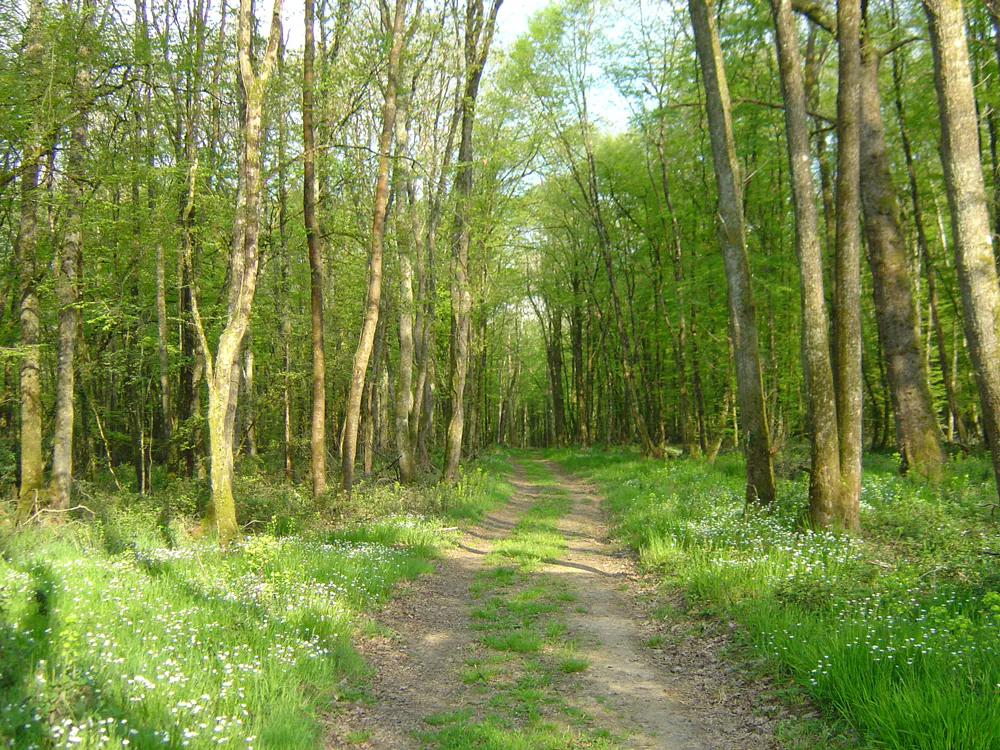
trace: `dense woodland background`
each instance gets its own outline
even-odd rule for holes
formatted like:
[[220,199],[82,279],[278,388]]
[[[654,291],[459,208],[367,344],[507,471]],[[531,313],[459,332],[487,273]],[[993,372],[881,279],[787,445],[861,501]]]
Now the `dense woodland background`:
[[[640,443],[649,456],[749,449],[748,469],[762,459],[751,443],[767,438],[766,461],[794,470],[808,466],[803,447],[812,439],[813,518],[853,526],[850,513],[821,512],[823,404],[820,371],[862,411],[852,434],[866,449],[900,453],[901,466],[933,474],[946,453],[987,450],[996,433],[989,402],[994,353],[968,330],[997,311],[957,274],[956,257],[998,297],[997,283],[967,259],[985,249],[1000,258],[1000,17],[987,3],[969,2],[955,24],[953,3],[880,0],[853,4],[787,3],[554,2],[531,18],[527,34],[505,46],[494,35],[498,3],[306,1],[304,44],[288,45],[289,23],[304,23],[297,6],[280,31],[270,7],[211,0],[31,1],[3,5],[0,29],[0,493],[19,500],[20,519],[75,506],[71,487],[164,494],[192,479],[219,492],[235,474],[351,489],[354,463],[365,477],[458,476],[459,459],[493,443],[520,446]],[[975,108],[972,120],[950,121],[975,147],[981,189],[960,193],[938,90],[958,80],[943,61],[937,87],[928,18],[964,31]],[[690,22],[700,12],[718,40],[730,101],[739,212],[726,215],[713,167],[711,44]],[[751,280],[749,317],[732,326],[716,216],[741,216]],[[755,324],[765,425],[753,422],[737,384],[749,320]],[[958,213],[973,197],[989,212],[989,236],[971,239]],[[627,128],[609,127],[595,101],[629,107]],[[859,308],[842,300],[857,273]],[[812,246],[802,207],[813,202]],[[217,523],[227,501],[216,497],[209,512]],[[853,232],[860,256],[844,254]],[[767,499],[758,479],[747,493]]]

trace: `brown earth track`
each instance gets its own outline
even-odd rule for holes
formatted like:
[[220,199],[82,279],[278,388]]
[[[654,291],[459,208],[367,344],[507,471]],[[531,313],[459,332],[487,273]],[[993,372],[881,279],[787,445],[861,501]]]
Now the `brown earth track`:
[[[548,561],[541,572],[568,582],[579,598],[566,614],[568,630],[591,665],[572,682],[569,701],[599,718],[633,747],[669,750],[769,750],[780,747],[773,733],[781,709],[763,698],[764,684],[743,677],[717,655],[728,634],[680,639],[656,649],[648,647],[649,637],[668,630],[672,624],[652,617],[652,582],[638,573],[633,558],[607,542],[607,530],[594,489],[550,462],[544,462],[571,498],[571,510],[557,524],[568,545],[558,560]],[[390,750],[420,748],[414,732],[429,729],[424,717],[475,702],[457,674],[475,650],[475,633],[468,627],[473,600],[469,589],[495,541],[505,538],[542,492],[525,478],[522,468],[515,465],[512,500],[463,532],[457,545],[436,561],[436,571],[409,584],[409,591],[393,599],[375,619],[392,634],[364,638],[358,646],[374,670],[371,705],[359,703],[343,708],[331,722],[326,747],[347,747],[348,732],[364,733],[367,740],[360,746]]]

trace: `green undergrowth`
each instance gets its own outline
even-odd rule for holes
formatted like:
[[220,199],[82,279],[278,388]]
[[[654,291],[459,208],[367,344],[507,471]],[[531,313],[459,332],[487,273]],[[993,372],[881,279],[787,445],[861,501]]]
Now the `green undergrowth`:
[[535,501],[514,527],[509,537],[497,543],[486,561],[493,564],[478,573],[471,589],[473,600],[471,628],[478,634],[474,652],[459,675],[471,693],[470,705],[424,718],[429,728],[419,736],[425,746],[445,750],[485,749],[490,750],[569,750],[576,747],[604,750],[621,747],[621,739],[598,727],[595,719],[566,700],[571,685],[590,663],[579,655],[577,643],[566,634],[565,610],[577,597],[568,583],[538,570],[540,562],[557,557],[566,546],[556,523],[570,508],[569,499],[542,464],[525,462],[525,474],[538,493]]
[[980,459],[951,461],[940,484],[932,485],[898,475],[893,457],[866,456],[862,490],[862,535],[857,538],[804,528],[807,487],[804,474],[780,482],[778,505],[765,513],[744,507],[744,466],[739,456],[723,456],[713,465],[694,459],[647,461],[630,452],[575,451],[552,452],[568,469],[596,480],[603,489],[617,534],[638,550],[642,562],[671,584],[681,587],[695,610],[741,622],[748,645],[770,670],[789,677],[821,704],[832,708],[855,729],[859,743],[874,747],[920,750],[986,750],[996,747],[1000,731],[1000,568],[993,553],[1000,552],[1000,533],[987,508],[997,500],[989,463]]
[[397,581],[415,577],[430,569],[429,559],[452,538],[451,526],[458,520],[477,517],[507,497],[503,457],[490,456],[453,487],[435,486],[424,489],[363,488],[337,513],[304,502],[295,488],[262,487],[250,533],[227,549],[193,535],[198,519],[184,512],[191,499],[88,497],[89,512],[55,526],[0,529],[0,748],[178,747],[300,748],[322,746],[322,717],[339,699],[360,697],[368,668],[352,646],[352,636],[372,606],[390,596]]

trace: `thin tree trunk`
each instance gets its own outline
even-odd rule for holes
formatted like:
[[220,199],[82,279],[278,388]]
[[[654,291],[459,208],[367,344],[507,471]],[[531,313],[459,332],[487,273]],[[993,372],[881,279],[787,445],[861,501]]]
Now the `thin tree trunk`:
[[74,83],[75,115],[67,157],[67,184],[68,204],[65,217],[66,231],[58,261],[56,281],[56,292],[59,305],[59,343],[50,505],[56,509],[69,508],[73,475],[73,432],[75,417],[75,357],[81,320],[79,306],[82,263],[84,192],[83,170],[88,138],[89,106],[91,97],[90,42],[94,9],[92,2],[85,2],[77,53],[77,70]]
[[838,164],[836,182],[836,251],[835,328],[837,411],[841,483],[837,504],[828,518],[815,518],[821,525],[835,525],[855,532],[859,527],[860,492],[861,482],[863,384],[861,366],[860,245],[860,99],[861,73],[860,38],[861,17],[860,0],[837,0],[838,23],[839,75],[837,104]]
[[904,238],[881,117],[881,102],[878,89],[878,54],[867,39],[863,53],[861,104],[861,160],[862,198],[879,336],[886,361],[891,398],[896,417],[896,435],[903,473],[909,468],[931,477],[939,476],[945,458],[942,448],[942,436],[935,414],[922,357],[916,308],[912,294]]
[[443,480],[453,482],[458,481],[464,428],[464,395],[469,353],[471,298],[468,275],[469,253],[471,238],[471,203],[473,184],[473,127],[475,119],[475,108],[481,79],[495,30],[496,18],[502,0],[493,0],[488,17],[484,18],[483,0],[468,0],[465,21],[464,54],[466,66],[466,77],[462,109],[461,133],[458,161],[458,170],[455,181],[457,203],[452,241],[452,297],[454,337],[453,365],[451,381],[451,415],[446,438]]
[[[349,493],[353,484],[362,395],[365,383],[365,375],[372,350],[378,321],[381,296],[383,241],[388,195],[390,149],[396,113],[396,95],[400,56],[404,40],[403,25],[406,0],[396,0],[394,16],[391,23],[392,40],[388,63],[387,80],[384,101],[382,129],[379,144],[379,154],[372,233],[372,248],[369,260],[369,281],[364,320],[358,346],[355,354],[345,420],[345,436],[342,454],[342,468],[341,487]],[[389,17],[383,17],[383,25],[389,26]]]
[[398,118],[396,139],[398,152],[402,157],[396,164],[396,199],[399,204],[398,216],[399,229],[396,244],[399,269],[399,365],[395,404],[396,445],[399,455],[399,478],[402,483],[410,483],[416,478],[416,467],[410,419],[419,419],[419,412],[414,415],[413,380],[414,340],[414,307],[412,245],[411,239],[415,229],[412,221],[415,198],[408,162],[409,154],[409,103],[413,93],[412,89],[404,95],[404,117]]
[[314,0],[305,0],[305,40],[303,54],[303,162],[304,168],[303,205],[310,270],[310,286],[312,362],[312,400],[310,441],[311,449],[310,471],[314,498],[320,496],[326,490],[326,446],[325,431],[326,409],[324,335],[324,302],[323,297],[324,263],[321,233],[315,210],[318,182],[315,172],[315,129],[313,125],[314,93],[314,61],[315,53],[314,30]]
[[696,45],[704,80],[710,135],[718,193],[717,234],[726,270],[730,326],[735,351],[738,401],[746,438],[747,501],[768,504],[775,500],[775,484],[766,415],[753,296],[743,220],[742,188],[732,129],[730,100],[716,28],[712,0],[688,0],[695,33]]
[[979,391],[985,436],[991,452],[995,476],[1000,480],[1000,346],[1000,294],[991,246],[989,220],[979,147],[978,132],[962,5],[956,0],[924,0],[931,38],[942,135],[941,154],[951,215],[955,256],[963,305],[965,330]]
[[[35,118],[22,158],[24,163],[20,187],[20,216],[15,248],[20,279],[19,290],[20,294],[19,315],[22,355],[19,371],[20,409],[20,463],[21,477],[18,506],[18,522],[28,521],[34,507],[41,504],[39,495],[43,486],[42,418],[39,335],[39,303],[37,289],[36,249],[38,242],[38,195],[39,179],[45,155],[42,139],[42,125],[39,111]],[[41,67],[44,44],[43,30],[44,0],[31,0],[26,43],[24,52],[26,67],[34,84],[41,86],[43,82]]]

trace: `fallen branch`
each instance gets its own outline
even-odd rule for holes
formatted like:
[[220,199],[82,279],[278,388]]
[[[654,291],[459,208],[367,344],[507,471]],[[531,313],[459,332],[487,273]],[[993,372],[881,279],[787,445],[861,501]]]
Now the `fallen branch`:
[[66,513],[77,510],[84,510],[88,512],[92,515],[96,515],[96,513],[84,505],[78,505],[73,507],[64,509],[56,509],[40,508],[29,518],[29,522],[33,520],[43,513]]

